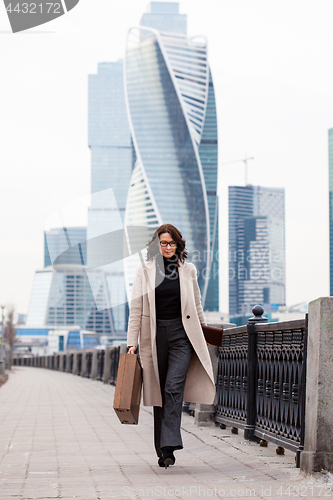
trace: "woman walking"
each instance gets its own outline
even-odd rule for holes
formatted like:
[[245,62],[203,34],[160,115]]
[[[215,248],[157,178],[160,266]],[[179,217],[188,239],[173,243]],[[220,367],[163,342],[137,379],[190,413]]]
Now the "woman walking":
[[215,396],[215,387],[211,362],[208,350],[201,328],[205,323],[195,265],[185,262],[187,255],[185,248],[185,241],[177,228],[170,224],[164,224],[155,231],[151,241],[147,245],[147,261],[146,266],[139,265],[136,271],[133,285],[127,341],[129,355],[135,353],[139,340],[140,350],[140,357],[143,369],[143,406],[153,406],[154,416],[154,440],[159,466],[165,468],[175,463],[174,451],[183,448],[180,427],[183,400],[195,403],[212,404]]

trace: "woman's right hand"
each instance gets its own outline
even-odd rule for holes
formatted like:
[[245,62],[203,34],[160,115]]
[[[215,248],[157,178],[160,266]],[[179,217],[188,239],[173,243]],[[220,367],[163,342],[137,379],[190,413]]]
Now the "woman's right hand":
[[129,354],[135,354],[135,352],[137,348],[137,346],[131,346],[130,348],[129,346],[128,353]]

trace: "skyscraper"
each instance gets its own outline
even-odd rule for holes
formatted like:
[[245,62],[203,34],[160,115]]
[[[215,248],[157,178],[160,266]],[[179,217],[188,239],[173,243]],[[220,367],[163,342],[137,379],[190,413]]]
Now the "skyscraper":
[[330,295],[333,296],[333,128],[328,130],[329,152],[329,224],[330,246]]
[[123,79],[123,62],[120,60],[114,63],[99,63],[97,75],[89,75],[89,146],[91,150],[91,205],[88,212],[88,228],[63,227],[45,232],[45,269],[36,271],[31,296],[27,324],[37,326],[45,324],[60,325],[77,325],[82,328],[118,338],[124,338],[127,325],[128,306],[125,290],[124,272],[122,262],[108,263],[109,248],[90,244],[96,237],[122,229],[124,221],[126,199],[130,180],[133,161],[132,156],[133,151],[126,110]]
[[[90,268],[96,266],[104,258],[100,255],[105,251],[105,257],[109,249],[98,248],[96,253],[96,247],[89,244],[89,240],[95,237],[122,229],[124,221],[126,201],[132,170],[132,144],[125,103],[123,73],[123,60],[98,64],[98,74],[89,76],[89,136],[88,141],[91,152],[91,181],[92,203],[88,213],[88,222],[87,263]],[[104,287],[104,280],[107,285],[108,301],[110,305],[115,329],[126,332],[128,309],[126,296],[123,265],[121,261],[113,264],[105,265],[100,271],[106,273],[105,278],[100,273],[101,283],[97,289],[99,294]],[[96,273],[88,271],[88,277],[92,276],[92,281],[96,281]]]
[[[143,16],[141,24],[146,27],[130,29],[127,42],[125,81],[130,124],[136,156],[127,203],[125,220],[128,225],[148,224],[153,232],[161,223],[171,223],[178,227],[185,236],[190,259],[196,264],[204,308],[217,311],[219,307],[218,282],[218,271],[216,257],[218,245],[217,162],[217,127],[214,89],[207,57],[207,44],[204,37],[186,37],[186,18],[178,17],[178,3],[151,2],[149,13]],[[134,262],[126,262],[127,285],[130,291],[133,276]],[[161,22],[168,6],[172,13]]]
[[248,315],[255,304],[265,304],[266,313],[272,307],[279,305],[285,305],[285,227],[284,204],[284,189],[255,186],[248,185],[243,187],[239,186],[229,186],[229,309],[230,315]]
[[[87,227],[63,227],[61,228],[53,228],[44,232],[44,267],[51,266],[54,260],[59,257],[59,262],[65,264],[86,265],[86,251]],[[66,258],[68,254],[61,256],[61,254],[67,250],[69,246],[78,245],[76,244],[81,243],[81,253],[79,252],[73,255],[70,255],[70,259]]]
[[68,264],[66,265],[57,265],[57,270],[50,266],[36,271],[33,283],[26,325],[29,326],[40,327],[45,325],[62,326],[72,326],[76,325],[86,330],[95,331],[99,334],[117,336],[114,322],[108,302],[107,286],[104,275],[99,270],[94,271],[96,285],[99,289],[99,294],[93,294],[92,278],[88,280],[84,266]]
[[147,12],[142,15],[140,25],[144,27],[149,27],[154,28],[161,32],[176,33],[186,35],[187,33],[187,15],[179,13],[179,2],[157,2],[153,1],[148,4]]
[[[123,61],[99,63],[97,74],[89,75],[88,120],[88,144],[91,151],[91,192],[95,193],[112,188],[122,222],[123,221],[132,168],[132,151],[131,138],[125,102],[123,74]],[[107,198],[95,197],[89,212],[88,238],[102,233],[102,226],[109,230],[110,212],[114,211],[110,206],[110,202]]]

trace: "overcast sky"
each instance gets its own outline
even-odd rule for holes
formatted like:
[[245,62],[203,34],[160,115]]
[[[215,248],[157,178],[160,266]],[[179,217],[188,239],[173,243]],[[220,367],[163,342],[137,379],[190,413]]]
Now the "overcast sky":
[[[254,157],[254,161],[249,163],[249,183],[286,188],[287,305],[329,295],[328,182],[328,154],[327,131],[333,124],[333,1],[327,0],[180,0],[180,12],[188,14],[188,35],[204,34],[208,37],[209,53],[217,100],[219,132],[219,164],[243,158],[245,154]],[[79,4],[65,16],[29,31],[12,34],[3,4],[0,5],[0,206],[1,214],[0,237],[0,304],[13,302],[19,312],[27,313],[34,271],[43,266],[43,231],[49,215],[61,205],[90,194],[90,151],[87,145],[87,118],[88,74],[97,73],[97,62],[114,61],[124,56],[126,35],[129,28],[137,25],[148,4],[147,0],[80,0]],[[219,171],[221,260],[221,311],[228,309],[228,250],[227,185],[244,185],[244,169],[242,163],[221,166]]]

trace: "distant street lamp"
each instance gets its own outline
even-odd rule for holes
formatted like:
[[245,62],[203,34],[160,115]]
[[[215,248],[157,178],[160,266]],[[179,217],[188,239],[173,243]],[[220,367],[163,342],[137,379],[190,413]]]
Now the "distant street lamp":
[[4,359],[3,354],[3,349],[4,331],[4,313],[5,305],[1,305],[2,313],[1,331],[1,344],[0,359],[2,360]]

